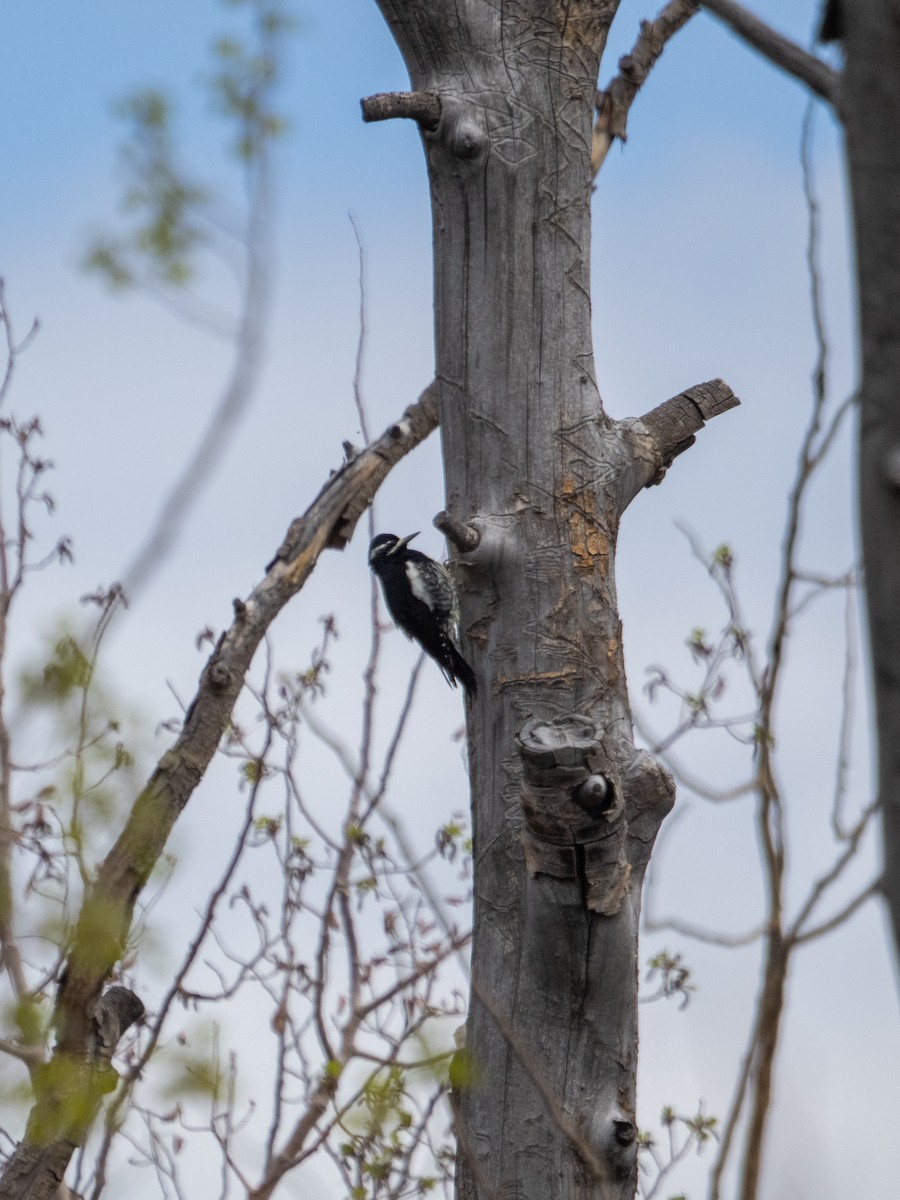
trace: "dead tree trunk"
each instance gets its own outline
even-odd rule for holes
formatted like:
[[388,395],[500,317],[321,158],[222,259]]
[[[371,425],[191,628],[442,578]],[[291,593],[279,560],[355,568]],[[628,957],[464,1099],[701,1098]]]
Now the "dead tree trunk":
[[878,736],[878,792],[883,808],[884,848],[884,890],[892,920],[896,952],[900,956],[900,664],[900,350],[900,10],[894,0],[845,0],[831,9],[846,55],[840,95],[840,109],[845,128],[855,233],[862,367],[860,389],[860,519]]
[[674,786],[665,771],[633,745],[614,580],[614,554],[620,515],[641,488],[655,482],[708,418],[737,402],[722,381],[693,388],[638,421],[613,422],[603,412],[594,375],[589,279],[592,112],[599,62],[617,0],[525,0],[513,6],[472,0],[378,0],[408,65],[414,92],[364,101],[367,118],[410,117],[419,122],[427,158],[434,216],[436,363],[448,511],[474,535],[457,538],[463,634],[480,686],[467,714],[474,829],[475,893],[472,1000],[467,1033],[468,1072],[455,1100],[459,1139],[458,1194],[466,1200],[631,1197],[636,1181],[635,1075],[637,1047],[638,926],[642,880],[659,824],[671,806]]

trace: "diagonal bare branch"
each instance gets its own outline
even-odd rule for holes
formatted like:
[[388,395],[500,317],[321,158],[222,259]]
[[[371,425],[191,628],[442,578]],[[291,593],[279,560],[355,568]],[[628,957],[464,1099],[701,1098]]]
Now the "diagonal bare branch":
[[660,57],[667,42],[700,8],[698,0],[670,0],[653,21],[642,21],[639,35],[631,52],[619,59],[619,72],[604,91],[598,91],[595,102],[597,112],[593,130],[591,156],[592,177],[596,177],[615,138],[624,142],[627,138],[627,119],[631,105],[653,66]]
[[829,933],[846,922],[873,897],[878,895],[883,891],[881,879],[876,879],[849,901],[840,909],[830,917],[817,926],[809,927],[796,937],[796,945],[804,944]]
[[774,29],[734,0],[700,0],[701,7],[718,18],[743,40],[758,51],[772,63],[808,86],[814,93],[834,106],[838,107],[840,75],[826,63]]
[[[203,670],[194,699],[188,707],[179,737],[162,758],[133,806],[123,830],[101,866],[81,910],[57,998],[56,1017],[58,1040],[53,1059],[76,1064],[85,1060],[93,1031],[92,1012],[107,974],[123,950],[137,900],[163,850],[171,830],[205,772],[225,732],[254,654],[278,613],[305,584],[325,548],[345,546],[357,522],[392,467],[437,427],[437,413],[431,386],[401,418],[328,480],[303,516],[293,522],[286,539],[262,580],[245,601],[234,601],[235,620],[219,640]],[[60,1179],[81,1135],[78,1130],[62,1130],[52,1145],[69,1147],[63,1163],[58,1154],[42,1153],[40,1145],[27,1135],[22,1150],[38,1155],[33,1161],[33,1179]],[[29,1122],[29,1130],[40,1130],[52,1114],[53,1096],[39,1094]],[[5,1194],[5,1178],[0,1178],[0,1194]]]

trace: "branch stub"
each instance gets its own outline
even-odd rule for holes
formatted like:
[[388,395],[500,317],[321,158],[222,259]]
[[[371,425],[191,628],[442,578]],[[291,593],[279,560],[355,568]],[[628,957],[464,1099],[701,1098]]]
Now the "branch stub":
[[421,92],[398,92],[380,93],[361,99],[360,103],[363,119],[367,123],[398,118],[412,119],[418,122],[423,129],[432,132],[437,129],[441,117],[442,107],[440,98],[437,93],[426,91]]

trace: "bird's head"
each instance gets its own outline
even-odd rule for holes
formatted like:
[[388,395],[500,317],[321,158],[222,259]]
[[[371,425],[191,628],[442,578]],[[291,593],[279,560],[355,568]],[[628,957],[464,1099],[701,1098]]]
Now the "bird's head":
[[411,540],[418,536],[418,531],[403,538],[399,538],[393,534],[385,533],[374,536],[370,544],[368,558],[370,565],[383,560],[392,555],[401,554]]

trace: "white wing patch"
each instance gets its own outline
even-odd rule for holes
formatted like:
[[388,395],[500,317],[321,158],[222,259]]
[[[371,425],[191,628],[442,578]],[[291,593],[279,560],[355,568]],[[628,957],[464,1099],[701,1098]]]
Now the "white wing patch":
[[413,595],[430,609],[434,603],[434,598],[425,585],[421,576],[421,572],[411,567],[411,564],[407,562],[405,566],[406,573]]
[[447,569],[441,564],[435,562],[429,563],[431,577],[430,582],[415,565],[408,562],[405,567],[412,594],[434,612],[436,602],[449,611],[451,626],[458,624],[459,615],[458,599],[452,579]]

